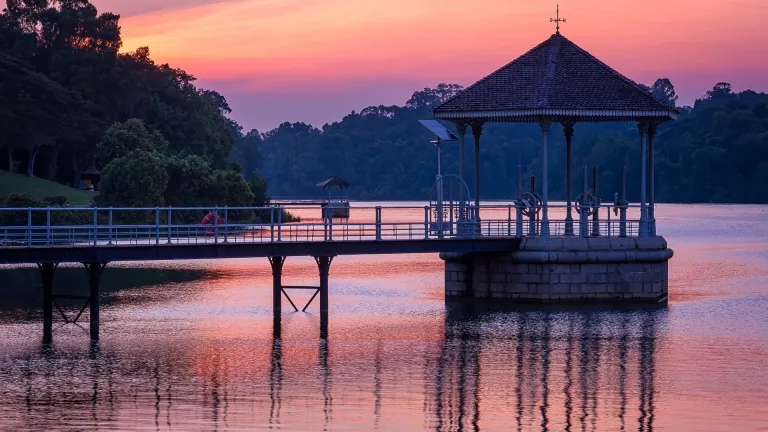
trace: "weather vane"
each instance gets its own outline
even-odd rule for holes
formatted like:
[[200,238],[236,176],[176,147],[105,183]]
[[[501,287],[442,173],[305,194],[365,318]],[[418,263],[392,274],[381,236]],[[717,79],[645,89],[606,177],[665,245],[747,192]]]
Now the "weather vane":
[[559,25],[561,22],[564,23],[566,22],[566,19],[564,18],[561,19],[559,16],[559,3],[557,6],[557,14],[555,19],[551,18],[550,17],[550,22],[555,22],[556,24],[556,34],[560,34],[559,29]]

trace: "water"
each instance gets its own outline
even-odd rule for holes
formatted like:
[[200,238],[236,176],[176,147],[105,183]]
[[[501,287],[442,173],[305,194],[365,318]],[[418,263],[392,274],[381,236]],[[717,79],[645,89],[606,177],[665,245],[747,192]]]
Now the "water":
[[[86,328],[55,318],[53,347],[42,347],[41,289],[34,269],[2,271],[0,294],[0,430],[331,430],[342,431],[393,430],[703,431],[768,431],[768,206],[699,206],[665,205],[658,208],[659,229],[676,253],[670,265],[670,303],[663,309],[588,308],[474,312],[444,304],[441,261],[433,255],[338,257],[331,267],[329,340],[320,341],[317,302],[305,313],[293,313],[285,300],[282,342],[272,341],[271,282],[267,259],[259,259],[111,265],[105,275],[100,345],[90,346]],[[284,284],[316,285],[317,269],[311,258],[287,258]],[[55,292],[86,293],[83,269],[71,268],[57,273]],[[311,292],[290,293],[301,309]],[[73,301],[64,306],[73,315],[80,305]]]

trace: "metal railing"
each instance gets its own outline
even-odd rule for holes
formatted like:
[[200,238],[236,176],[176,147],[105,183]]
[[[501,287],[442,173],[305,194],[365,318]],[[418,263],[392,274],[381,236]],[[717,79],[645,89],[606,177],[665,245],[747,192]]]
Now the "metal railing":
[[[0,208],[0,247],[51,247],[82,246],[105,247],[140,245],[234,244],[280,242],[372,241],[540,236],[543,232],[542,209],[528,209],[519,204],[470,206],[468,212],[440,218],[434,207],[424,206],[351,207],[351,219],[323,218],[321,210],[316,206],[290,207],[289,211],[301,213],[302,222],[285,222],[283,207],[145,208]],[[572,209],[573,221],[566,220],[566,205],[549,205],[549,236],[571,235],[584,237],[605,236],[632,237],[642,233],[638,206],[620,206],[622,217],[616,217],[611,206],[602,206],[597,213],[585,218]],[[201,222],[206,215],[209,223]]]
[[322,195],[318,195],[316,196],[281,196],[271,198],[271,202],[276,204],[287,203],[309,203],[332,202],[350,202],[346,197],[330,197]]

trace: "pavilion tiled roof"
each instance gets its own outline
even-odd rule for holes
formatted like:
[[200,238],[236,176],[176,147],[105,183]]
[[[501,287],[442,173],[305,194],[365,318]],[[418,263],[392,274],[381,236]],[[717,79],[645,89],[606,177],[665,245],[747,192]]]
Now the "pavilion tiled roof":
[[346,180],[335,176],[316,184],[317,187],[325,188],[336,187],[342,187],[342,188],[351,186],[352,184]]
[[651,93],[605,64],[560,34],[553,34],[550,38],[513,61],[472,85],[433,110],[436,118],[462,118],[461,113],[511,113],[524,111],[532,115],[536,112],[576,112],[580,111],[603,112],[627,111],[653,113],[673,117],[677,112],[672,106],[655,98]]

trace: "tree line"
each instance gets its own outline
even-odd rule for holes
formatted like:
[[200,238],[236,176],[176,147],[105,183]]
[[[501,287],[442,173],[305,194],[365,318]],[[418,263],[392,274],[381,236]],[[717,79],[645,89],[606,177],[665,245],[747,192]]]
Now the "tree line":
[[84,170],[92,166],[102,171],[97,200],[99,205],[130,206],[223,206],[262,205],[269,201],[264,180],[255,175],[247,182],[258,158],[258,147],[246,145],[252,140],[228,115],[231,111],[224,97],[214,91],[198,88],[192,75],[180,69],[154,62],[147,47],[122,54],[119,15],[99,12],[88,0],[8,0],[0,16],[0,146],[5,149],[0,168],[77,186]]
[[[258,145],[263,159],[259,172],[267,179],[272,195],[302,195],[317,193],[314,182],[335,175],[353,182],[350,197],[366,200],[429,200],[437,169],[436,149],[429,142],[435,138],[417,120],[432,118],[431,109],[463,88],[453,83],[418,91],[402,106],[372,106],[345,116],[342,120],[317,128],[301,123],[285,123],[273,130],[259,135]],[[654,145],[656,197],[658,202],[715,202],[768,203],[768,95],[750,90],[735,93],[728,82],[716,84],[691,106],[678,107],[679,119],[659,125]],[[592,167],[598,166],[598,193],[603,200],[611,200],[620,192],[622,168],[626,167],[628,199],[638,201],[640,189],[640,143],[637,125],[630,123],[605,123],[601,124],[576,124],[573,142],[573,191],[580,191],[583,184],[581,166],[589,166],[589,184],[592,184]],[[530,189],[530,176],[541,177],[541,135],[537,124],[486,124],[483,129],[480,152],[481,198],[512,199],[517,195],[518,164],[524,169],[522,190]],[[549,198],[565,199],[566,156],[564,135],[560,125],[553,125],[549,142]],[[458,143],[448,142],[442,145],[442,174],[458,173]],[[662,78],[646,89],[662,100],[675,104],[677,97],[670,79]],[[468,127],[465,149],[465,180],[473,191],[474,152],[471,131]]]

